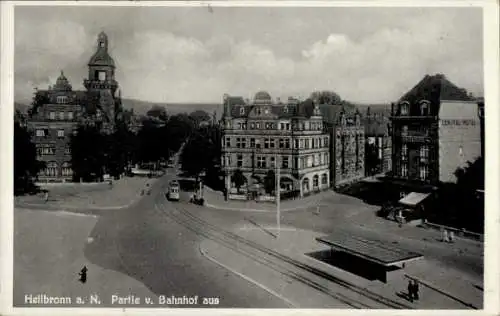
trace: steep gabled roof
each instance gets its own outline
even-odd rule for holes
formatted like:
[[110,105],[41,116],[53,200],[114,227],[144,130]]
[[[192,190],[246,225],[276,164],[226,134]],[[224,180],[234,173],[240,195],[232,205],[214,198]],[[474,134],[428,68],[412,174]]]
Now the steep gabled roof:
[[443,100],[466,101],[472,101],[475,99],[469,95],[466,90],[457,86],[451,82],[442,74],[438,74],[431,76],[427,75],[415,86],[409,91],[401,97],[399,101],[407,101],[411,104],[418,102],[422,100],[427,100],[431,102],[431,104],[439,104],[439,101]]

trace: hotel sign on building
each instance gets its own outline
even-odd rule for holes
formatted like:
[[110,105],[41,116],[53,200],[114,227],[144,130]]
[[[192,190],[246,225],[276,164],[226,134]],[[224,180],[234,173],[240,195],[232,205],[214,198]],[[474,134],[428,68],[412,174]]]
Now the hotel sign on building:
[[412,190],[427,191],[437,187],[440,183],[455,183],[457,180],[455,175],[456,171],[481,156],[481,127],[477,101],[471,97],[462,89],[458,88],[447,80],[443,75],[426,76],[417,86],[416,86],[396,103],[392,105],[391,114],[393,133],[392,137],[393,149],[393,178],[402,186],[413,186]]

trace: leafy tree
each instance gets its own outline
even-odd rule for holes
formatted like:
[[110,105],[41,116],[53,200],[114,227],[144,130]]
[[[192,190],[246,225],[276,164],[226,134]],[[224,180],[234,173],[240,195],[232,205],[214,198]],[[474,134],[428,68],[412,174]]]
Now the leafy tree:
[[197,110],[189,114],[189,116],[193,121],[195,126],[199,126],[201,122],[210,121],[211,119],[211,118],[210,114],[204,111],[200,110]]
[[196,177],[197,181],[199,180],[199,177],[202,171],[206,171],[210,165],[211,159],[210,145],[206,138],[203,137],[203,135],[195,135],[191,137],[183,149],[181,154],[182,170],[188,174],[192,176]]
[[71,137],[70,143],[72,155],[71,163],[74,173],[74,180],[79,181],[90,182],[103,179],[105,169],[108,159],[107,136],[101,133],[98,127],[90,125],[80,125]]
[[269,170],[266,175],[264,179],[264,189],[267,194],[270,194],[275,190],[276,186],[276,176],[274,170]]
[[135,162],[136,155],[139,151],[138,143],[136,137],[127,127],[123,122],[118,122],[114,133],[106,137],[107,143],[107,153],[108,151],[106,167],[111,176],[117,177],[125,171],[129,164]]
[[316,91],[311,94],[310,99],[315,100],[320,104],[325,104],[334,105],[341,104],[342,100],[340,96],[336,93],[332,91]]
[[193,122],[188,115],[184,114],[178,114],[170,117],[166,125],[166,129],[165,133],[168,138],[169,142],[169,148],[171,152],[177,152],[181,146],[194,131],[194,126]]
[[234,182],[237,189],[238,193],[240,193],[240,188],[245,184],[246,180],[245,176],[244,176],[242,171],[240,169],[236,169],[233,173],[232,177],[232,181]]
[[157,118],[162,121],[165,122],[168,120],[168,117],[166,109],[164,106],[154,105],[153,105],[151,109],[147,111],[146,115],[148,116]]
[[37,160],[36,146],[31,140],[31,136],[27,129],[20,126],[19,122],[15,122],[14,125],[14,191],[15,195],[29,192],[34,189],[34,179],[36,179],[37,173],[41,170],[45,168],[45,163]]

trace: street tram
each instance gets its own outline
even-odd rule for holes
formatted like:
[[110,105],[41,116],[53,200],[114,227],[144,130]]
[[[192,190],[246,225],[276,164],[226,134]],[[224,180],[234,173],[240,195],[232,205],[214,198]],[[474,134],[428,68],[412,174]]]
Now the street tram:
[[170,181],[167,193],[167,199],[171,201],[179,201],[180,197],[180,186],[178,181],[177,180],[174,180]]

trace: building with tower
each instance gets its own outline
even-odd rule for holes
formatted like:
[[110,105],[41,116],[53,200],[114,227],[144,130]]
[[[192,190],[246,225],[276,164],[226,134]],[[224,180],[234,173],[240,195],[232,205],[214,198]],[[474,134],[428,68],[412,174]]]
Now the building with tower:
[[224,110],[222,120],[222,166],[224,173],[226,190],[231,194],[238,192],[233,177],[238,169],[245,177],[245,183],[239,190],[245,193],[253,192],[259,196],[263,191],[263,184],[265,176],[270,170],[277,171],[276,164],[279,168],[280,176],[280,189],[283,194],[302,196],[330,188],[330,182],[329,157],[330,139],[324,128],[322,115],[317,105],[312,104],[308,105],[290,97],[286,103],[275,103],[267,92],[259,91],[250,104],[239,97],[224,96]]
[[39,181],[53,182],[72,181],[70,137],[76,130],[79,124],[89,124],[98,126],[104,132],[111,132],[120,116],[122,109],[119,88],[114,76],[115,70],[115,64],[108,52],[108,36],[102,31],[98,36],[96,51],[88,63],[88,77],[83,83],[86,90],[82,91],[74,91],[71,84],[62,71],[54,86],[49,86],[47,90],[36,90],[33,105],[29,112],[28,128],[32,133],[33,140],[37,148],[38,160],[46,162],[46,169],[41,171],[38,176]]

